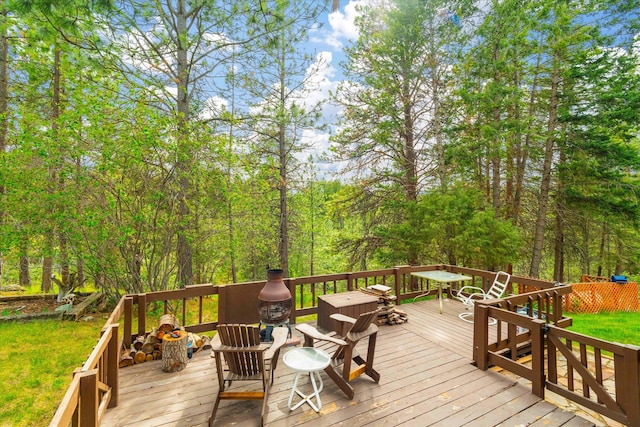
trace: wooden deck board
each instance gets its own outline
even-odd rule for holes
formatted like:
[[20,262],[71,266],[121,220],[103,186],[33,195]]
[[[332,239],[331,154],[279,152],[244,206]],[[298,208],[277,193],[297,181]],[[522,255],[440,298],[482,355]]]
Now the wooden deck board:
[[[562,425],[583,426],[594,425],[531,394],[530,388],[513,379],[491,371],[479,371],[471,363],[473,325],[462,321],[457,316],[464,308],[459,302],[445,300],[443,314],[439,313],[437,299],[401,305],[409,315],[409,322],[401,325],[383,325],[378,335],[374,365],[382,377],[378,385],[365,374],[351,382],[356,392],[354,399],[349,401],[336,385],[323,372],[324,389],[321,394],[322,410],[317,414],[306,405],[294,411],[288,409],[287,402],[295,374],[282,363],[282,354],[290,349],[283,349],[269,397],[266,425],[270,427],[347,425],[351,427],[384,425],[425,426],[429,425],[452,426],[468,426]],[[214,361],[207,352],[196,353],[184,371],[170,374],[161,371],[159,360],[120,369],[120,391],[118,407],[108,410],[101,425],[111,427],[142,426],[173,427],[206,426],[214,402],[217,385]],[[214,426],[258,426],[262,401],[221,401]],[[365,341],[358,344],[362,353],[366,352]],[[246,389],[246,382],[231,388]]]

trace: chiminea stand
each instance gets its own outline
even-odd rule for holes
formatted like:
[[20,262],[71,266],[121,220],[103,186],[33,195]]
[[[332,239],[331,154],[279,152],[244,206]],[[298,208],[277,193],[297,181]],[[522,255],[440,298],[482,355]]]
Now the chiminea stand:
[[[274,324],[265,323],[259,322],[260,336],[260,340],[264,342],[273,342],[272,336],[273,328],[278,327],[286,326],[288,329],[288,338],[292,338],[292,330],[288,318],[285,322]],[[263,324],[265,327],[265,329],[262,329]]]

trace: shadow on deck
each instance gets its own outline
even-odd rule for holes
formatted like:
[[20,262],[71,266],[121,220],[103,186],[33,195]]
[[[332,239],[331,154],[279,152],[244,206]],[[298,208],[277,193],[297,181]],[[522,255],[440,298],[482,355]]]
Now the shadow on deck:
[[[480,371],[471,364],[473,324],[460,321],[457,316],[464,308],[458,302],[445,300],[443,315],[439,313],[436,299],[400,306],[409,316],[409,323],[380,326],[374,365],[382,377],[378,385],[364,375],[354,380],[355,397],[351,402],[323,372],[322,410],[316,414],[307,404],[291,412],[286,405],[295,373],[280,361],[269,397],[266,426],[305,426],[426,426],[430,425],[451,426],[522,426],[592,426],[598,424],[563,410],[532,394],[525,382],[490,371]],[[213,406],[217,385],[214,361],[207,350],[195,354],[185,370],[171,374],[161,372],[160,361],[149,362],[120,370],[120,390],[118,406],[107,411],[101,426],[206,426]],[[258,426],[261,407],[261,401],[222,401],[214,426]],[[288,349],[283,349],[280,358]]]

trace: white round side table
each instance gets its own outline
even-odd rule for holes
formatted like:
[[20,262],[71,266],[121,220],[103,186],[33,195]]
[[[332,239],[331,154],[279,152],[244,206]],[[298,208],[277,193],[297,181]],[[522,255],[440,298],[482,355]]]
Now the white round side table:
[[[288,402],[288,407],[292,410],[296,409],[306,402],[318,413],[322,406],[320,394],[323,388],[323,382],[319,372],[323,370],[331,363],[331,357],[323,350],[312,347],[301,347],[292,349],[285,354],[283,358],[285,365],[296,372]],[[313,389],[313,393],[306,395],[298,388],[298,382],[301,374],[308,374],[309,374]],[[303,399],[292,407],[293,398],[296,393]],[[315,398],[317,404],[311,400]]]

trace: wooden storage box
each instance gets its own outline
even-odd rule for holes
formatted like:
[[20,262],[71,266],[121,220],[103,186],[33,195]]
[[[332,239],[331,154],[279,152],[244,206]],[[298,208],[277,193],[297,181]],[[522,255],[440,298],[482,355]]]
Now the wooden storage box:
[[318,319],[317,323],[319,327],[328,331],[337,331],[337,322],[329,317],[335,313],[339,313],[357,319],[361,313],[377,310],[378,297],[366,294],[359,291],[341,293],[319,296],[318,299]]

